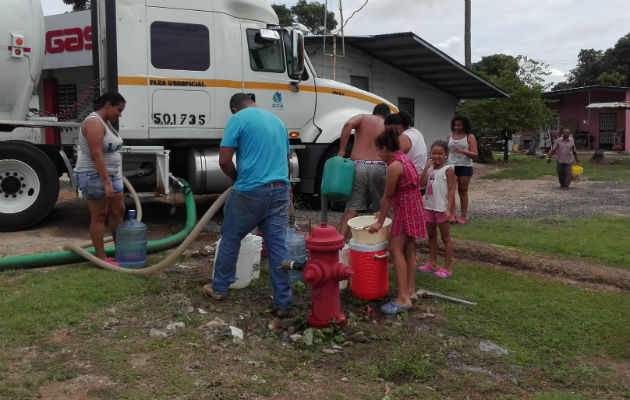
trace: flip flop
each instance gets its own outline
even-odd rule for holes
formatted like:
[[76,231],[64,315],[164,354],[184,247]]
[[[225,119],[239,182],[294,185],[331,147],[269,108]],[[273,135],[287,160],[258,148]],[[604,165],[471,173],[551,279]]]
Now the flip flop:
[[465,217],[461,217],[457,219],[457,223],[460,224],[465,224],[466,222],[467,221]]
[[115,266],[121,267],[120,266],[120,264],[116,262],[115,262],[113,258],[105,258],[104,261]]
[[452,273],[448,271],[443,268],[439,268],[437,271],[433,272],[433,274],[441,278],[450,278],[452,275]]
[[455,223],[457,220],[457,218],[455,214],[451,214],[450,219],[450,223]]
[[418,266],[417,269],[418,271],[425,272],[433,272],[437,270],[435,267],[433,267],[430,263],[426,263],[422,266]]
[[410,309],[412,306],[411,302],[410,304],[405,306],[401,306],[395,303],[395,300],[391,300],[391,301],[383,305],[380,309],[383,314],[388,314],[390,315],[394,314]]

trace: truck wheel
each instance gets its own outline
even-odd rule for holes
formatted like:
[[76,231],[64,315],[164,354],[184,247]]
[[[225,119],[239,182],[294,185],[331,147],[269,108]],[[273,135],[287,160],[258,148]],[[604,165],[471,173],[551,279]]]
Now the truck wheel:
[[59,180],[56,167],[50,158],[38,148],[30,144],[22,142],[2,142],[0,146],[0,231],[12,231],[26,229],[40,222],[50,213],[56,202],[59,190]]

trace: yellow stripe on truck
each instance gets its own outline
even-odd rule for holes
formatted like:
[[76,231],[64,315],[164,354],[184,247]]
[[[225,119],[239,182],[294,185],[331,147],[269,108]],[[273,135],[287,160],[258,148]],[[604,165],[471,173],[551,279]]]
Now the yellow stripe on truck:
[[[286,91],[291,91],[291,85],[286,84],[259,82],[244,82],[228,80],[203,79],[166,78],[148,77],[121,77],[118,77],[118,84],[125,86],[155,86],[200,87],[216,87],[242,89],[275,90]],[[323,94],[329,94],[350,97],[376,104],[380,103],[381,100],[368,95],[352,91],[351,90],[309,85],[299,85],[300,91],[311,92],[315,92]],[[396,108],[390,106],[393,112],[398,112]]]

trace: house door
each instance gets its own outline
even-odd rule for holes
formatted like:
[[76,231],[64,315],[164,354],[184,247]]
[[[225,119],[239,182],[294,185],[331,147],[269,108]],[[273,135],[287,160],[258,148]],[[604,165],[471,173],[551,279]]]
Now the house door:
[[616,134],[616,125],[617,127],[616,114],[614,113],[602,113],[599,117],[599,148],[612,148],[615,142]]

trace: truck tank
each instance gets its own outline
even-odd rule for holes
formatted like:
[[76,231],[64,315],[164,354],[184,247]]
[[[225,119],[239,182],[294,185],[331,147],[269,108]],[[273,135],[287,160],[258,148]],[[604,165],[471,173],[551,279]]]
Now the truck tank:
[[30,100],[41,74],[44,58],[45,45],[44,20],[40,0],[3,0],[0,15],[0,120],[8,120],[19,121],[25,118]]

